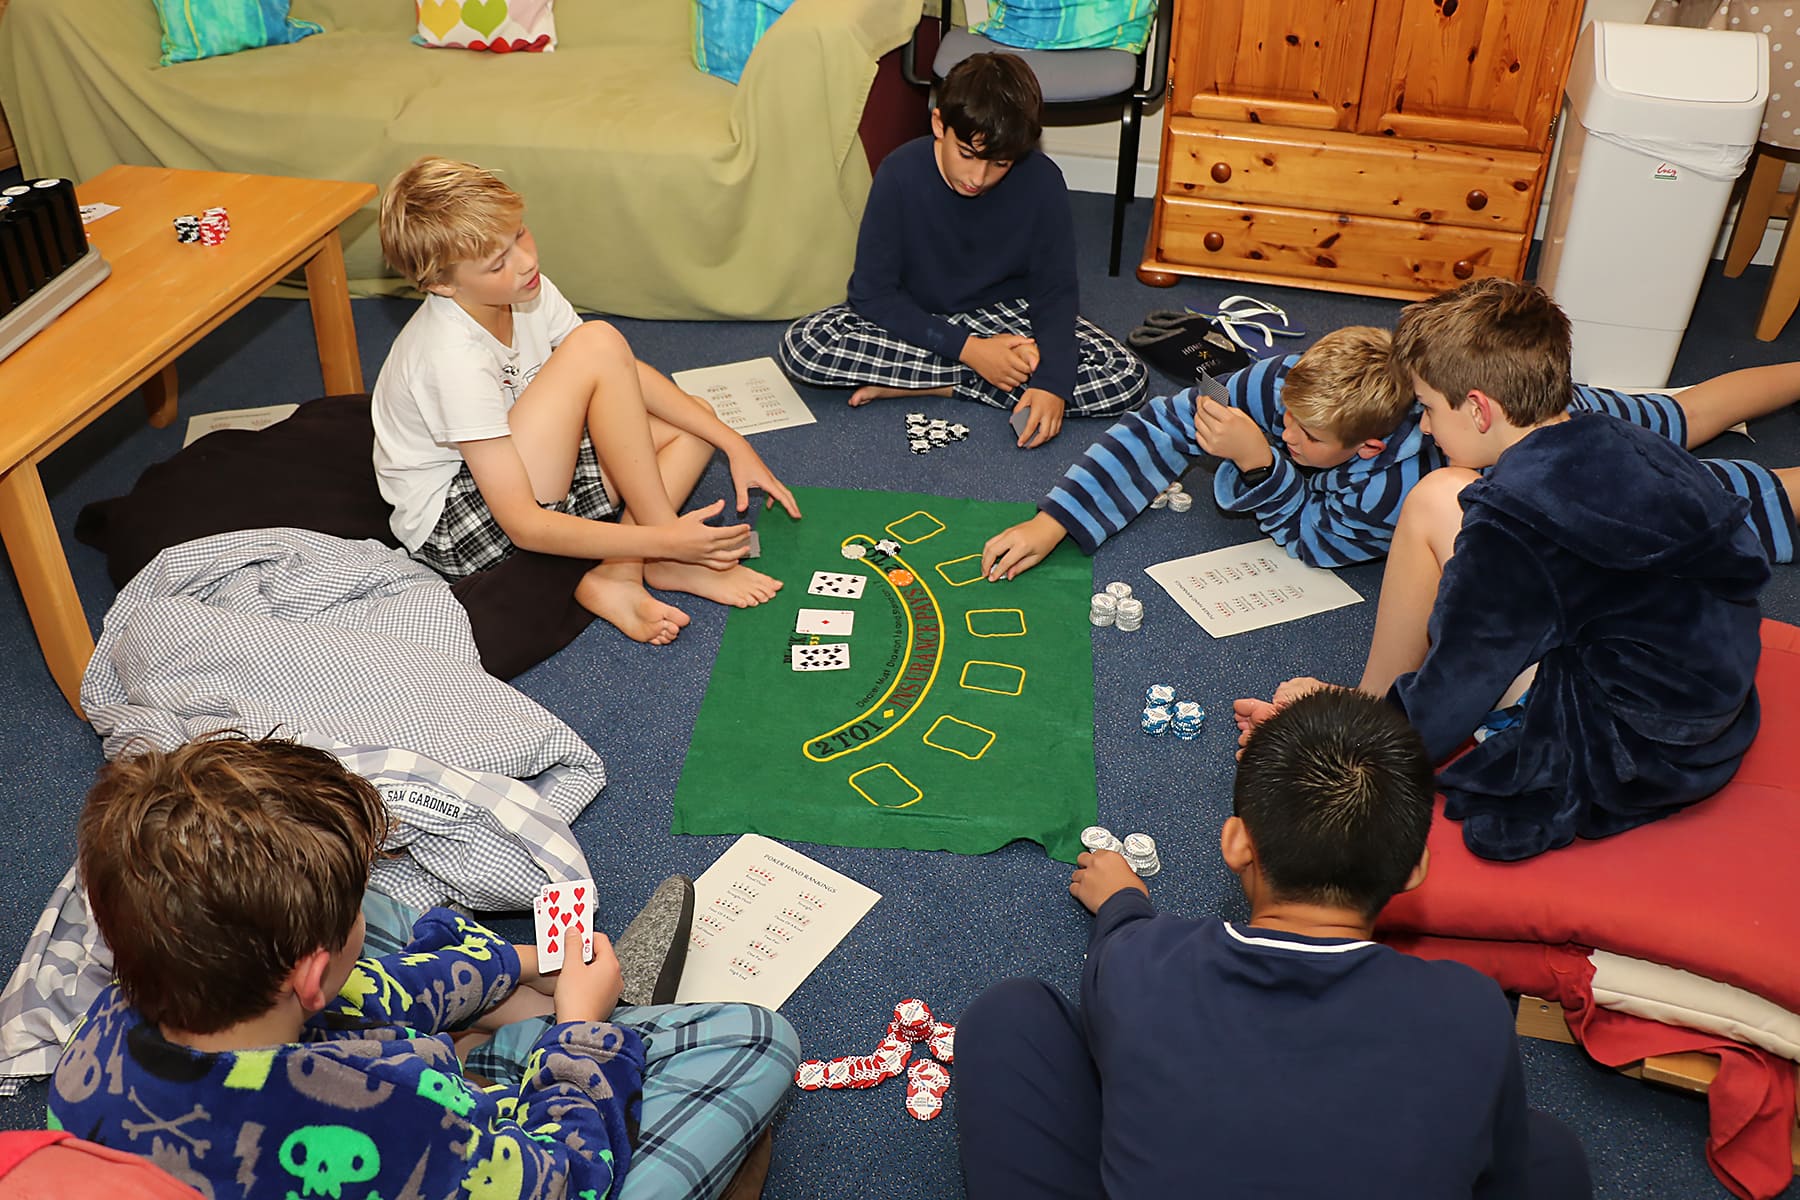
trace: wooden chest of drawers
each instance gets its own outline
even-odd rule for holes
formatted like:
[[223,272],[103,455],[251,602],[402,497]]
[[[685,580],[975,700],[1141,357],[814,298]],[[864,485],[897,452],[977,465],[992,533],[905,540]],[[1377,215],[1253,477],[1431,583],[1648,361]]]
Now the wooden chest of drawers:
[[1170,72],[1171,87],[1152,233],[1138,277],[1148,284],[1169,284],[1185,273],[1402,297],[1422,297],[1480,275],[1520,276],[1526,260],[1579,12],[1577,0],[1266,0],[1250,6],[1216,0],[1177,0]]

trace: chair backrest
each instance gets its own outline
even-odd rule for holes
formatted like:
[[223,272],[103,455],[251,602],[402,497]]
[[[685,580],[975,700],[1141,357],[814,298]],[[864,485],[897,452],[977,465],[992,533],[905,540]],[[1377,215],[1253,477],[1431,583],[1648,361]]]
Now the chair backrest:
[[1147,103],[1159,97],[1167,86],[1168,51],[1173,14],[1173,0],[1160,0],[1146,46],[1134,55],[1125,50],[1105,48],[1027,50],[1008,46],[966,29],[962,4],[944,5],[938,16],[939,43],[928,79],[916,71],[916,38],[903,48],[903,74],[912,84],[935,87],[953,65],[978,52],[1000,52],[1018,54],[1031,66],[1042,87],[1046,108],[1073,107],[1124,102]]

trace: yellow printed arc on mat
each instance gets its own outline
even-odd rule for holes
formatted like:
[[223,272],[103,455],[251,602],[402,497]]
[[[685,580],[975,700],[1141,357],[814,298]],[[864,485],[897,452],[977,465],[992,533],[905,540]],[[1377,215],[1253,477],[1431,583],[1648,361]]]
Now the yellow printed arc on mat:
[[[911,582],[905,585],[896,584],[889,569],[875,571],[893,589],[906,616],[906,648],[901,667],[884,693],[863,713],[823,734],[805,739],[801,746],[804,756],[814,762],[827,762],[877,742],[905,723],[931,691],[943,658],[944,620],[934,594],[902,558],[893,554],[892,561],[910,574]],[[922,681],[909,677],[919,645],[918,630],[909,593],[916,592],[922,598],[921,611],[929,611],[937,629],[929,670]],[[905,686],[912,694],[897,718],[887,725],[876,720],[876,714],[895,706],[895,696]],[[843,544],[858,541],[873,544],[867,535],[852,535]]]

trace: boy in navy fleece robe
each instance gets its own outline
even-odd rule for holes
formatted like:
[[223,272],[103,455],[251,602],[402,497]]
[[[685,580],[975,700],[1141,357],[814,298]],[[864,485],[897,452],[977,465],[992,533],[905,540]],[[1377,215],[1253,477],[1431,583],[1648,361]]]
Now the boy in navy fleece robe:
[[[1471,851],[1489,858],[1519,860],[1583,837],[1610,836],[1709,797],[1730,778],[1758,729],[1759,708],[1753,682],[1760,651],[1758,594],[1770,576],[1767,558],[1745,518],[1748,505],[1671,440],[1600,413],[1569,412],[1570,325],[1541,288],[1489,278],[1406,308],[1395,335],[1396,359],[1411,373],[1429,433],[1452,465],[1427,475],[1406,500],[1390,555],[1362,690],[1387,697],[1417,726],[1434,761],[1444,762],[1472,735],[1482,740],[1440,769],[1439,785]],[[1301,678],[1284,684],[1273,701],[1239,700],[1236,717],[1245,731],[1319,681]]]

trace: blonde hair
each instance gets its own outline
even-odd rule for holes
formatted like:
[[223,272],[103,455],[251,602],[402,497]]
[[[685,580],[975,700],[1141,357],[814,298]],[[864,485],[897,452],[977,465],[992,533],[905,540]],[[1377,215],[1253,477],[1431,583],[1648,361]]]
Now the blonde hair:
[[1547,293],[1537,286],[1503,278],[1483,278],[1403,309],[1395,333],[1395,360],[1401,369],[1417,376],[1446,399],[1451,409],[1461,408],[1471,391],[1480,390],[1495,401],[1511,424],[1522,427],[1538,424],[1564,411],[1572,400],[1571,327],[1567,316]]
[[446,281],[456,263],[480,259],[493,252],[517,227],[524,210],[524,199],[491,172],[476,165],[435,156],[423,156],[395,177],[383,195],[379,216],[379,233],[383,253],[388,263],[423,290]]
[[1370,438],[1384,439],[1392,434],[1414,402],[1410,382],[1395,368],[1392,337],[1388,330],[1367,326],[1348,326],[1327,333],[1304,352],[1282,381],[1282,403],[1295,420],[1315,435],[1327,434],[1345,446],[1353,446]]

